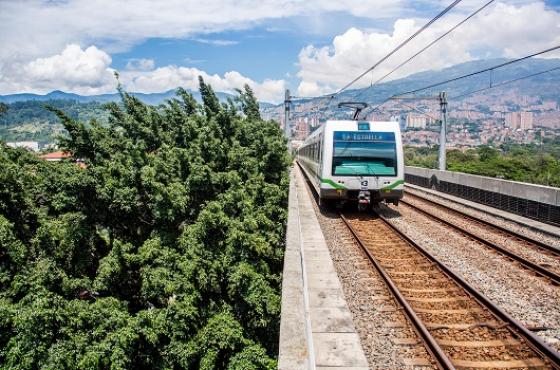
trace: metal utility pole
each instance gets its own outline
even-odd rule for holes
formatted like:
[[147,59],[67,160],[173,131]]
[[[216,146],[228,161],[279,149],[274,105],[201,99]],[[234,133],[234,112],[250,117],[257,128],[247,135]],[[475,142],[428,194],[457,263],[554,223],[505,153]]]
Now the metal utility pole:
[[291,131],[290,128],[290,106],[291,102],[290,97],[290,92],[288,88],[285,92],[285,102],[284,100],[285,108],[284,125],[285,125],[284,129],[286,137],[288,141],[288,147],[290,148]]
[[447,105],[448,103],[447,98],[447,94],[444,90],[439,94],[441,113],[441,127],[439,145],[440,143],[439,150],[439,170],[446,171],[446,137],[447,115]]
[[[447,107],[448,105],[447,94],[444,90],[437,96],[430,96],[420,97],[394,96],[389,99],[396,100],[439,100],[440,104],[441,112],[441,123],[439,155],[439,170],[446,170],[446,140],[447,118]],[[433,119],[434,117],[413,107],[412,107],[401,102],[400,104],[408,108],[416,111]]]

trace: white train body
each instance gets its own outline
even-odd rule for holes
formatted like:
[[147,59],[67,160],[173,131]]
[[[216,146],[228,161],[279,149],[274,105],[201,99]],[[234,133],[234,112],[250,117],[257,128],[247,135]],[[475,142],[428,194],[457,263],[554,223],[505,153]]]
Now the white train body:
[[308,137],[296,152],[298,162],[302,166],[322,200],[356,201],[360,203],[374,203],[382,201],[398,204],[398,200],[402,198],[404,187],[404,163],[401,134],[398,122],[386,122],[356,121],[328,121]]

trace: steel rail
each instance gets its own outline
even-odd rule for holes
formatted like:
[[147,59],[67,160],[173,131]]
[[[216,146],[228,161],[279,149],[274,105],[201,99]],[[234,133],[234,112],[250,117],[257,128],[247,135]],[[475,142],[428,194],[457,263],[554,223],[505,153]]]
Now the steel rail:
[[404,309],[407,316],[424,342],[427,350],[437,362],[439,368],[444,369],[455,369],[455,367],[450,360],[444,351],[417,315],[391,279],[377,260],[364,244],[353,227],[342,213],[339,213],[339,215],[354,237],[355,240],[365,253],[370,261],[376,269],[383,279],[394,297]]
[[[514,218],[509,218],[506,216],[487,212],[479,206],[485,206],[489,208],[493,208],[490,205],[470,200],[466,198],[462,198],[451,193],[439,192],[430,192],[432,189],[410,183],[405,183],[404,185],[406,193],[416,195],[424,199],[423,195],[418,195],[417,192],[437,198],[443,201],[448,201],[459,204],[464,207],[470,209],[480,212],[485,213],[509,223],[516,224],[521,227],[530,229],[531,230],[548,236],[554,238],[559,238],[560,234],[555,232],[527,224]],[[521,215],[515,214],[511,215],[527,218],[533,221],[537,219]],[[545,221],[538,221],[545,224],[558,227],[558,225]],[[466,201],[474,204],[463,203],[460,201]],[[501,209],[497,209],[498,211],[509,212]],[[456,200],[452,199],[448,197],[450,196],[458,199]]]
[[493,250],[494,250],[517,262],[541,276],[550,280],[556,284],[560,285],[560,275],[537,264],[507,249],[493,243],[461,226],[455,224],[431,213],[419,207],[401,199],[400,202],[420,213],[438,222],[448,226],[481,243]]
[[500,308],[482,293],[476,289],[464,279],[450,269],[444,264],[390,222],[381,214],[377,213],[380,219],[400,236],[420,252],[437,266],[447,275],[463,288],[463,289],[477,300],[485,307],[489,309],[493,314],[508,324],[508,328],[514,332],[519,336],[524,338],[529,346],[535,351],[543,357],[546,362],[555,369],[560,369],[560,353],[553,349],[540,338],[528,329],[520,322]]
[[461,216],[495,229],[513,236],[524,241],[534,244],[541,248],[546,250],[560,257],[560,249],[554,247],[548,244],[532,238],[500,225],[495,224],[483,219],[476,218],[476,217],[468,214],[463,211],[455,209],[447,205],[431,199],[425,198],[409,191],[406,191],[407,196],[410,196],[446,209],[456,213]]
[[[380,219],[400,237],[416,249],[429,260],[435,264],[445,274],[455,282],[483,306],[487,308],[496,316],[508,324],[508,328],[518,336],[524,338],[527,344],[535,351],[543,357],[545,361],[556,370],[560,370],[560,353],[550,347],[540,338],[524,326],[523,324],[501,309],[482,293],[477,290],[465,280],[451,270],[426,250],[391,223],[383,216],[379,213],[377,213]],[[366,251],[366,255],[370,258],[370,253],[361,241],[355,236],[357,235],[353,229],[349,227],[349,229],[360,246]],[[296,161],[306,180],[309,183],[308,175],[301,165]],[[319,197],[313,186],[309,186],[316,199]],[[433,356],[437,360],[437,357],[431,351],[430,347],[426,346],[426,348]],[[379,271],[380,264],[374,263],[375,268]],[[423,323],[420,321],[430,336],[431,335]],[[414,323],[413,318],[412,320],[405,308],[408,317]],[[444,366],[438,360],[439,367]],[[393,292],[392,287],[388,284],[389,289]],[[343,219],[344,223],[348,225],[347,220]],[[449,368],[454,369],[452,362]],[[405,299],[400,292],[401,298]],[[384,273],[379,273],[383,277]],[[436,343],[437,347],[442,348]],[[394,288],[398,289],[394,284]],[[420,319],[415,315],[418,320]]]
[[[404,309],[406,315],[413,325],[417,333],[423,339],[426,349],[435,361],[440,369],[445,370],[454,370],[455,368],[443,350],[436,341],[405,299],[389,276],[388,276],[379,263],[365,246],[359,238],[353,227],[349,224],[347,219],[339,212],[339,215],[351,233],[358,244],[365,252],[368,258],[385,282],[393,296]],[[296,163],[303,175],[308,186],[317,201],[318,195],[316,190],[310,183],[309,177],[306,170],[302,167],[298,160]]]

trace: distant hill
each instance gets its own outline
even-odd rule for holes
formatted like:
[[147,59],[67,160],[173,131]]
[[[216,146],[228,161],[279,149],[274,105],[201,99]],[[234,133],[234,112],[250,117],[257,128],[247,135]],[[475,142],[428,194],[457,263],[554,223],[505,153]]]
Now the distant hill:
[[[104,103],[120,101],[119,93],[87,96],[59,91],[54,91],[44,95],[34,94],[17,94],[0,96],[0,102],[8,103],[8,111],[0,116],[0,140],[9,141],[38,141],[41,145],[53,142],[56,136],[65,133],[57,116],[45,108],[46,105],[60,109],[73,118],[85,122],[95,118],[98,122],[106,122],[108,118],[108,112],[104,107]],[[151,94],[131,93],[146,104],[157,105],[176,96],[176,90],[170,90],[165,92]],[[226,102],[228,98],[235,98],[232,94],[217,92],[216,94],[221,102]],[[200,92],[191,92],[197,101],[201,102]],[[270,103],[260,103],[262,108],[271,107]]]
[[[560,70],[525,79],[499,87],[477,93],[454,100],[456,96],[497,84],[503,81],[513,80],[560,66],[560,59],[537,59],[533,58],[498,69],[441,86],[417,94],[417,96],[435,96],[441,91],[446,91],[450,99],[450,109],[459,101],[471,98],[480,98],[482,110],[495,103],[503,96],[524,97],[533,97],[538,99],[555,101],[560,105]],[[384,101],[389,97],[409,91],[497,65],[509,61],[509,59],[495,59],[471,61],[443,69],[417,73],[406,77],[382,83],[371,88],[346,90],[335,98],[335,102],[328,103],[328,99],[320,98],[312,98],[293,101],[295,117],[304,117],[316,115],[308,109],[317,106],[323,117],[339,116],[341,112],[336,109],[336,103],[343,101],[363,101],[374,105]],[[277,106],[263,109],[265,116],[274,118],[281,114],[281,104]]]
[[[442,90],[447,91],[450,98],[450,110],[456,109],[456,103],[470,98],[474,103],[471,109],[486,112],[494,105],[506,105],[514,109],[523,109],[524,99],[529,97],[528,101],[540,100],[556,101],[560,106],[560,70],[522,80],[500,87],[456,99],[453,97],[475,90],[481,89],[500,82],[524,77],[528,75],[560,66],[560,59],[531,59],[496,70],[491,73],[486,73],[435,88],[431,91],[422,91],[421,96],[435,95]],[[0,117],[0,140],[37,140],[41,142],[51,142],[56,134],[60,133],[62,129],[55,115],[43,108],[45,104],[56,106],[75,118],[86,121],[94,117],[101,121],[106,120],[108,114],[103,108],[102,103],[121,100],[118,93],[87,96],[59,91],[54,91],[45,95],[31,94],[17,94],[0,96],[0,101],[9,104],[8,112]],[[357,100],[376,104],[394,95],[500,64],[508,59],[493,59],[467,62],[440,70],[417,73],[404,78],[382,83],[372,88],[348,90],[341,94],[329,106],[327,99],[312,98],[294,101],[293,116],[298,117],[312,117],[318,113],[309,109],[317,105],[322,119],[334,117],[348,117],[348,110],[336,110],[336,102]],[[131,93],[147,104],[157,105],[175,96],[175,89],[160,93]],[[283,111],[283,104],[275,105],[261,102],[261,110],[265,119],[279,119]],[[218,92],[217,96],[224,102],[235,95]],[[201,100],[199,92],[191,92],[197,101]]]
[[[43,95],[38,94],[26,93],[6,95],[0,95],[0,102],[9,104],[11,103],[29,101],[38,101],[43,102],[55,100],[65,100],[74,101],[80,103],[89,103],[93,102],[102,103],[120,101],[119,93],[94,95],[82,95],[56,90]],[[131,92],[130,94],[136,97],[146,104],[155,105],[162,104],[167,100],[176,97],[176,90],[172,89],[161,93],[143,93]],[[233,98],[235,95],[222,92],[215,92],[221,102],[226,102],[228,98]],[[194,96],[197,101],[201,102],[201,97],[199,91],[188,91]],[[273,106],[269,103],[261,102],[262,107]]]
[[[379,102],[390,96],[436,83],[488,68],[508,61],[508,59],[500,59],[480,60],[463,63],[437,71],[428,71],[414,74],[407,77],[379,84],[370,89],[366,89],[362,97],[368,101]],[[492,83],[496,84],[500,82],[515,79],[560,66],[560,59],[537,59],[533,58],[498,69],[437,87],[427,91],[423,91],[418,95],[433,95],[445,89],[450,97],[487,87]],[[543,99],[560,101],[560,69],[552,72],[522,80],[503,87],[508,89],[513,88],[521,90],[524,94],[541,97]],[[340,97],[355,97],[365,89],[349,90]]]
[[[5,95],[0,95],[0,102],[11,103],[26,101],[39,101],[62,100],[69,100],[81,103],[88,103],[93,102],[104,103],[118,101],[120,100],[119,93],[95,95],[82,95],[56,90],[44,95],[28,93]],[[170,98],[175,97],[175,90],[171,90],[161,93],[146,94],[142,93],[131,93],[144,102],[150,104],[159,104]]]
[[[402,78],[379,84],[372,88],[347,90],[338,96],[338,100],[352,100],[359,95],[361,100],[373,103],[380,102],[390,96],[486,68],[508,61],[508,59],[475,60],[439,70],[421,72]],[[491,81],[495,84],[502,81],[516,79],[534,73],[560,66],[560,59],[538,59],[534,58],[502,68],[490,73],[486,73],[435,88],[431,91],[423,91],[421,95],[428,95],[436,93],[442,90],[446,90],[450,96],[458,95],[488,86]],[[508,85],[507,89],[514,88],[522,90],[524,94],[541,97],[542,99],[560,101],[560,69],[556,71],[530,78]],[[98,102],[103,103],[120,100],[119,94],[82,95],[56,90],[44,95],[28,93],[5,95],[0,95],[0,102],[9,103],[25,101],[70,100],[82,103]],[[175,89],[159,93],[130,93],[145,103],[155,105],[163,103],[167,99],[175,97]],[[235,95],[217,91],[218,98],[224,102]],[[264,102],[260,102],[262,109],[270,109],[281,106]],[[197,100],[201,101],[199,91],[190,91]],[[316,98],[305,99],[304,103],[320,101]]]

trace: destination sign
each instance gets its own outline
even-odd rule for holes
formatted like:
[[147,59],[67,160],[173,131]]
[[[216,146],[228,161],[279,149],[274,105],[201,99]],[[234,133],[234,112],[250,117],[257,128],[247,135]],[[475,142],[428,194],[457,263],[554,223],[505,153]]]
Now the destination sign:
[[393,132],[363,132],[341,131],[334,131],[334,141],[347,141],[370,142],[395,142],[395,136]]

